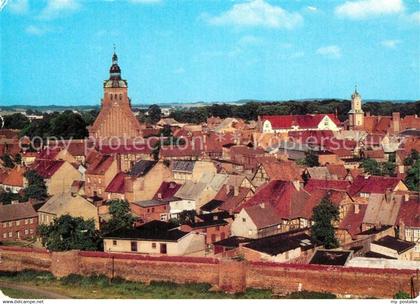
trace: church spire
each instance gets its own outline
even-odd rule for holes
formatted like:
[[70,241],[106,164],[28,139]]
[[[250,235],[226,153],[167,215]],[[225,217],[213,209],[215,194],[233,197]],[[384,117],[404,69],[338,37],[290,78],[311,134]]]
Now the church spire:
[[110,70],[110,80],[121,80],[121,70],[118,64],[118,57],[115,50],[115,43],[114,45],[114,52],[112,58],[112,64]]

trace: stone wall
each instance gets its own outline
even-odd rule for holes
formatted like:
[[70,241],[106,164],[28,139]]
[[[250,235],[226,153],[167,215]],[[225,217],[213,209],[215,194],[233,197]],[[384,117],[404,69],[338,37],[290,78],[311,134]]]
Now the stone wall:
[[[23,248],[0,246],[0,271],[21,271],[27,269],[52,272],[56,277],[62,277],[70,274],[89,275],[104,275],[111,278],[119,277],[129,280],[148,283],[152,281],[169,281],[177,283],[207,283],[224,291],[233,292],[243,291],[248,288],[270,289],[277,293],[283,294],[302,290],[322,292],[328,292],[340,295],[377,297],[382,298],[390,298],[400,290],[410,293],[412,280],[416,275],[416,271],[412,270],[382,269],[375,269],[348,267],[338,267],[315,265],[289,264],[238,261],[233,260],[192,257],[146,256],[131,254],[112,254],[101,252],[81,252],[77,251],[61,252],[52,252]],[[414,284],[418,294],[419,284],[417,279]]]

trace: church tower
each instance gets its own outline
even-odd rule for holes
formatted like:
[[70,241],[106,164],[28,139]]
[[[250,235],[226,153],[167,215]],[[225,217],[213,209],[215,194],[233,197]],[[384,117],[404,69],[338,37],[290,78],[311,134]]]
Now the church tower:
[[349,128],[352,129],[358,129],[364,126],[364,113],[362,109],[362,101],[361,96],[358,92],[357,89],[357,85],[354,92],[351,96],[351,109],[348,114],[349,114]]
[[110,68],[110,75],[109,79],[104,81],[104,95],[101,104],[100,112],[94,123],[89,129],[89,136],[98,139],[117,138],[133,138],[141,136],[143,127],[139,122],[133,113],[131,107],[131,101],[128,95],[128,90],[127,81],[121,78],[121,70],[118,64],[118,57],[114,50],[112,58],[112,64]]

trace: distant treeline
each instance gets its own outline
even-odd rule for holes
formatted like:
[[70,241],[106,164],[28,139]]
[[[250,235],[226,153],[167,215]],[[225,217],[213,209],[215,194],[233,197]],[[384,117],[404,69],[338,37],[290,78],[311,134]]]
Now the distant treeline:
[[[327,113],[337,113],[339,119],[343,121],[347,119],[351,104],[349,100],[327,99],[329,100],[297,101],[275,102],[249,102],[241,105],[223,104],[215,104],[207,106],[178,109],[169,115],[179,122],[190,123],[198,123],[206,121],[207,118],[213,116],[222,118],[231,117],[240,118],[248,121],[257,119],[258,115],[287,115],[291,114],[295,115],[304,114]],[[363,105],[363,111],[372,113],[370,115],[382,115],[389,116],[394,112],[400,112],[402,116],[420,114],[420,101],[401,103],[385,102],[368,102]]]

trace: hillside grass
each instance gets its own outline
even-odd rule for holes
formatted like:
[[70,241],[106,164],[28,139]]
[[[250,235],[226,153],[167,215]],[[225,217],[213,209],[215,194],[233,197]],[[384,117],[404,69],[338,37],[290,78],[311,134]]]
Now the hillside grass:
[[[270,290],[248,289],[244,293],[232,294],[210,290],[212,285],[199,283],[179,284],[168,282],[152,282],[148,284],[127,281],[120,278],[110,279],[104,276],[91,276],[87,277],[76,275],[72,275],[59,279],[55,278],[51,273],[47,272],[24,271],[22,272],[0,272],[0,281],[11,282],[28,286],[36,286],[41,290],[46,290],[73,298],[86,299],[99,299],[103,298],[108,299],[270,299],[277,298],[300,299],[319,299],[336,298],[331,294],[308,292],[298,292],[290,294],[287,296],[280,296],[273,294]],[[24,297],[37,298],[42,298],[35,295],[27,294],[9,289],[2,289],[5,294],[11,297],[26,298]]]

